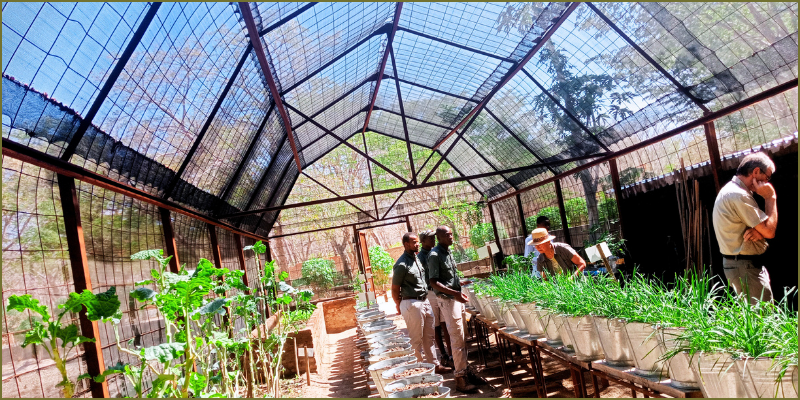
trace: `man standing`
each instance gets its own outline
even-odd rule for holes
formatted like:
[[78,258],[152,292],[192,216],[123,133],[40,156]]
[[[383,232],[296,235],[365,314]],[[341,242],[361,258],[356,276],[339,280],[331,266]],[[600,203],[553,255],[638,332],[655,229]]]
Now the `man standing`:
[[[526,242],[524,253],[524,256],[527,257],[532,254],[531,262],[532,266],[532,276],[539,278],[541,278],[541,274],[540,274],[536,265],[538,258],[540,254],[536,248],[533,244],[533,237],[531,233],[531,237]],[[545,228],[549,231],[551,223],[547,216],[541,215],[536,220],[537,228]]]
[[[768,271],[763,264],[762,256],[769,247],[765,239],[774,238],[777,225],[776,193],[773,186],[768,183],[775,170],[775,164],[766,154],[759,152],[748,155],[742,159],[734,177],[720,191],[716,198],[712,215],[715,233],[723,258],[723,266],[726,277],[737,293],[747,292],[752,304],[759,299],[771,302],[773,298]],[[759,208],[753,196],[754,192],[765,199],[765,212]]]
[[555,236],[550,235],[546,228],[536,228],[532,233],[532,243],[540,253],[537,259],[536,266],[538,271],[542,274],[542,278],[546,280],[548,275],[563,273],[573,273],[576,275],[580,274],[586,267],[586,262],[577,253],[572,247],[565,243],[552,242]]
[[427,288],[427,298],[431,305],[434,317],[435,335],[436,344],[440,351],[442,364],[451,367],[453,366],[453,357],[448,355],[444,345],[443,338],[451,347],[449,335],[442,335],[442,325],[445,325],[442,320],[436,294],[430,285],[427,262],[430,251],[435,245],[435,233],[431,230],[425,230],[419,234],[420,239],[421,249],[417,255],[419,260],[422,265],[426,275],[425,280]]
[[434,354],[434,319],[431,306],[427,299],[427,292],[425,282],[425,273],[415,253],[419,250],[419,239],[415,233],[410,232],[403,235],[402,242],[405,250],[394,265],[391,291],[398,311],[402,316],[406,324],[412,347],[418,360],[422,362],[422,353],[424,352],[425,362],[435,364],[435,373],[440,374],[452,371],[452,369],[440,366]]
[[455,262],[449,248],[453,243],[453,234],[449,227],[441,226],[436,229],[436,237],[439,244],[431,250],[428,257],[428,269],[431,286],[438,296],[437,300],[442,321],[446,324],[450,338],[452,356],[454,360],[456,388],[459,392],[474,392],[477,388],[466,380],[467,371],[467,356],[465,346],[463,320],[463,304],[469,299],[462,293]]

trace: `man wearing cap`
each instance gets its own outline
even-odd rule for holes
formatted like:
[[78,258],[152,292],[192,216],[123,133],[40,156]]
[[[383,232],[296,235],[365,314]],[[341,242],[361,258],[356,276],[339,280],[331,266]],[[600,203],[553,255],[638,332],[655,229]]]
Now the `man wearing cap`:
[[402,241],[405,251],[394,264],[391,291],[398,311],[402,316],[406,324],[412,347],[418,360],[422,361],[422,352],[425,356],[424,362],[436,365],[435,370],[437,374],[451,372],[452,369],[441,366],[434,354],[434,318],[430,303],[427,299],[427,292],[425,283],[426,275],[415,253],[419,250],[419,240],[417,234],[409,232],[403,236]]
[[434,327],[436,344],[440,351],[442,364],[450,367],[454,366],[452,356],[448,355],[444,345],[443,339],[450,345],[450,340],[449,335],[442,335],[444,322],[441,317],[436,294],[430,285],[427,262],[430,251],[435,245],[435,232],[432,230],[425,230],[419,234],[421,249],[417,255],[417,257],[422,265],[426,275],[425,280],[427,288],[427,298],[431,305],[434,317]]
[[537,269],[542,275],[543,279],[547,279],[547,275],[563,273],[570,273],[579,274],[586,268],[586,263],[571,246],[565,243],[553,242],[554,236],[550,235],[546,228],[538,228],[533,230],[532,235],[532,243],[540,254],[537,259]]
[[[533,244],[533,238],[531,234],[531,237],[527,239],[524,252],[524,256],[527,257],[532,254],[531,262],[532,266],[532,276],[539,278],[541,278],[541,275],[538,270],[536,266],[537,260],[540,254],[536,249],[536,248]],[[549,231],[551,224],[549,218],[543,215],[536,219],[537,228],[545,228]]]
[[[774,238],[777,225],[777,215],[776,196],[774,188],[769,182],[775,170],[775,164],[765,153],[757,152],[744,157],[737,168],[736,175],[720,190],[715,201],[712,214],[714,230],[723,258],[723,266],[726,277],[737,293],[748,290],[750,303],[754,303],[759,299],[770,302],[773,298],[769,275],[764,265],[763,255],[769,247],[765,239]],[[765,199],[765,212],[759,208],[754,197],[753,192]]]
[[464,394],[475,391],[476,387],[467,381],[467,356],[464,338],[463,313],[464,305],[469,300],[461,291],[461,286],[457,272],[456,264],[449,248],[453,243],[453,234],[448,226],[439,226],[436,230],[436,237],[439,244],[431,250],[428,256],[428,271],[431,286],[438,296],[437,302],[440,309],[440,316],[447,327],[450,338],[452,356],[454,360],[456,389]]

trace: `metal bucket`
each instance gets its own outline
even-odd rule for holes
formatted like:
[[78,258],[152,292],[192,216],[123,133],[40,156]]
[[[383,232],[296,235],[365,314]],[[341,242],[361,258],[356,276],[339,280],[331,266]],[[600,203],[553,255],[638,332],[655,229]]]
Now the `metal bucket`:
[[404,344],[406,345],[393,346],[389,346],[379,347],[370,351],[369,350],[369,355],[372,356],[380,355],[381,354],[387,352],[388,349],[395,347],[402,347],[403,350],[410,349],[411,349],[411,345],[409,344]]
[[365,337],[371,337],[371,336],[379,333],[388,331],[396,329],[396,326],[391,323],[384,325],[377,325],[369,327],[362,329]]
[[434,398],[445,398],[449,397],[450,388],[442,386],[437,387],[427,387],[417,388],[409,390],[398,392],[390,393],[388,397],[391,398],[410,398],[417,397],[430,394],[436,392],[440,393],[438,396],[434,396]]
[[469,285],[466,289],[469,300],[470,305],[476,310],[480,313],[483,314],[483,313],[480,302],[478,300],[473,288]]
[[366,339],[368,344],[371,345],[378,342],[382,340],[386,340],[394,337],[401,338],[405,337],[402,332],[398,331],[387,331],[379,334],[372,335]]
[[432,375],[419,375],[394,381],[388,384],[384,387],[384,391],[388,393],[401,391],[402,388],[408,385],[422,383],[437,383],[432,387],[439,387],[444,380],[443,376],[438,374],[434,374]]
[[503,312],[501,308],[500,300],[493,297],[489,297],[489,305],[491,306],[493,313],[498,325],[503,326],[507,325],[507,324],[503,317]]
[[551,320],[555,325],[557,329],[564,346],[562,350],[567,353],[574,353],[574,345],[569,334],[568,329],[568,325],[565,316],[555,313],[554,313],[549,316],[551,316]]
[[412,363],[416,363],[417,360],[416,356],[407,356],[385,360],[369,366],[368,371],[372,378],[381,397],[386,397],[386,393],[384,391],[384,382],[381,378],[381,374],[385,371],[390,370],[399,366]]
[[555,321],[552,317],[552,312],[548,310],[544,309],[538,309],[534,312],[538,317],[545,331],[545,335],[547,344],[551,346],[560,346],[564,344],[560,333],[557,325]]
[[362,313],[372,311],[377,311],[379,310],[379,306],[377,304],[373,304],[368,307],[356,307],[356,313]]
[[514,325],[517,329],[521,331],[521,333],[527,334],[527,329],[523,319],[517,307],[516,306],[520,303],[514,302],[507,302],[510,311],[515,321]]
[[[698,384],[691,369],[691,363],[697,361],[693,355],[691,358],[687,352],[681,352],[676,354],[671,358],[665,361],[667,365],[670,379],[671,379],[670,385],[680,389],[695,390],[699,388]],[[657,336],[658,343],[661,348],[662,353],[667,353],[678,345],[677,339],[685,328],[667,327],[658,327]]]
[[652,324],[636,322],[628,322],[625,326],[626,333],[632,350],[634,354],[635,374],[646,377],[665,378],[668,376],[667,368],[665,363],[659,360],[664,353],[662,349],[658,344],[656,332],[656,327]]
[[568,316],[565,317],[571,341],[575,350],[576,358],[580,361],[595,361],[605,358],[605,356],[596,327],[595,327],[592,316]]
[[517,323],[511,311],[514,307],[510,302],[503,300],[498,300],[498,305],[500,309],[502,314],[502,318],[507,328],[517,329]]
[[[412,376],[425,375],[433,375],[433,373],[436,365],[427,363],[418,363],[414,362],[416,363],[395,367],[381,372],[378,378],[381,380],[381,386],[382,388],[394,381],[399,380],[393,376],[409,369],[418,368],[425,368],[425,372],[423,372]],[[386,395],[382,396],[386,398]]]
[[399,346],[406,345],[410,343],[410,338],[402,336],[400,337],[394,337],[384,340],[380,340],[375,342],[379,347],[388,346]]
[[627,366],[635,366],[633,359],[634,355],[625,332],[625,321],[621,319],[610,319],[603,317],[594,316],[593,321],[596,328],[605,357],[607,365],[622,367]]
[[531,337],[538,339],[544,336],[544,330],[538,317],[530,307],[528,307],[533,305],[529,303],[530,304],[516,304],[515,306],[522,319],[525,326],[525,329]]
[[358,320],[357,323],[362,329],[365,327],[370,326],[379,325],[383,323],[391,323],[391,321],[390,320],[386,320],[386,316],[376,316],[376,317],[364,320]]
[[738,372],[735,363],[730,354],[724,353],[698,353],[696,362],[691,363],[692,370],[695,375],[695,379],[698,383],[703,396],[707,398],[737,398],[748,397],[742,377]]
[[383,361],[395,358],[407,356],[414,355],[414,351],[409,344],[407,348],[403,348],[402,350],[393,351],[389,352],[385,351],[377,354],[370,354],[368,360],[371,365]]
[[737,372],[741,377],[748,397],[755,398],[798,398],[798,370],[797,366],[793,366],[788,369],[782,378],[779,379],[779,369],[773,358],[759,357],[761,358],[751,358],[739,359],[735,361]]
[[485,317],[490,320],[495,320],[496,318],[494,314],[494,312],[487,297],[479,297],[478,300],[481,306],[481,313]]

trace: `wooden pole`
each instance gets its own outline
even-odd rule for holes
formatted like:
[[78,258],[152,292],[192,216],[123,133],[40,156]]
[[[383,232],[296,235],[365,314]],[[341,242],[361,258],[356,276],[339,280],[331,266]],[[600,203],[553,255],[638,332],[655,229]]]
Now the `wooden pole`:
[[405,219],[406,226],[407,228],[407,232],[412,232],[412,227],[411,225],[409,216],[406,216]]
[[239,261],[242,271],[244,271],[243,280],[244,285],[249,288],[248,271],[247,273],[246,263],[243,251],[242,238],[239,234],[234,234],[234,241],[236,248],[237,257]]
[[715,186],[716,193],[719,193],[721,187],[718,173],[721,169],[721,157],[717,140],[715,126],[715,122],[711,121],[703,125],[705,133],[710,160],[712,168],[712,174]]
[[621,183],[617,164],[615,159],[611,159],[609,162],[609,168],[612,180],[619,220],[620,228],[620,237],[624,239],[624,225],[622,212],[621,207],[622,196]]
[[[501,244],[500,239],[498,234],[497,225],[494,214],[492,204],[488,204],[489,211],[494,235],[496,244],[497,244],[501,257],[504,253]],[[492,257],[491,253],[489,257]]]
[[298,350],[297,345],[296,336],[292,338],[293,340],[294,347],[293,348],[294,352],[295,364],[296,372],[296,376],[300,377],[300,369],[298,357]]
[[215,268],[222,268],[221,254],[219,246],[217,233],[214,225],[210,224],[206,224],[208,229],[211,243],[212,256],[214,260]]
[[304,354],[306,366],[307,384],[309,387],[310,385],[310,367],[308,349],[305,345],[304,348]]
[[159,211],[161,218],[163,231],[166,247],[167,256],[172,256],[170,263],[170,269],[172,273],[178,273],[180,269],[180,264],[179,262],[177,248],[174,236],[174,232],[171,220],[170,211],[167,209],[159,207]]
[[[526,224],[523,207],[520,194],[516,194],[516,198],[521,227],[520,229],[523,242],[528,234]],[[524,242],[523,245],[524,247]]]
[[[75,291],[80,293],[84,290],[92,291],[91,278],[81,222],[79,202],[74,179],[59,174],[57,177],[64,220],[65,230]],[[94,343],[84,343],[83,348],[87,366],[87,372],[92,376],[101,375],[105,369],[105,365],[102,350],[102,344],[97,321],[90,321],[86,314],[86,310],[82,309],[79,313],[79,319],[81,335],[94,339]],[[90,379],[90,388],[93,398],[110,398],[107,382],[98,383]]]
[[559,209],[560,217],[562,221],[562,225],[564,237],[564,241],[572,247],[572,242],[568,224],[565,206],[561,188],[560,179],[554,180],[557,199]]

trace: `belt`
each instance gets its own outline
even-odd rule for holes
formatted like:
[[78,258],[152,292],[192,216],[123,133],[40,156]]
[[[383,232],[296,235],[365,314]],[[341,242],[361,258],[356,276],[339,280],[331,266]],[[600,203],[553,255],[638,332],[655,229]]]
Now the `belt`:
[[427,298],[427,293],[426,295],[414,296],[409,297],[405,296],[401,296],[401,299],[404,300],[426,300]]
[[758,260],[764,255],[728,255],[722,254],[723,258],[730,260]]

